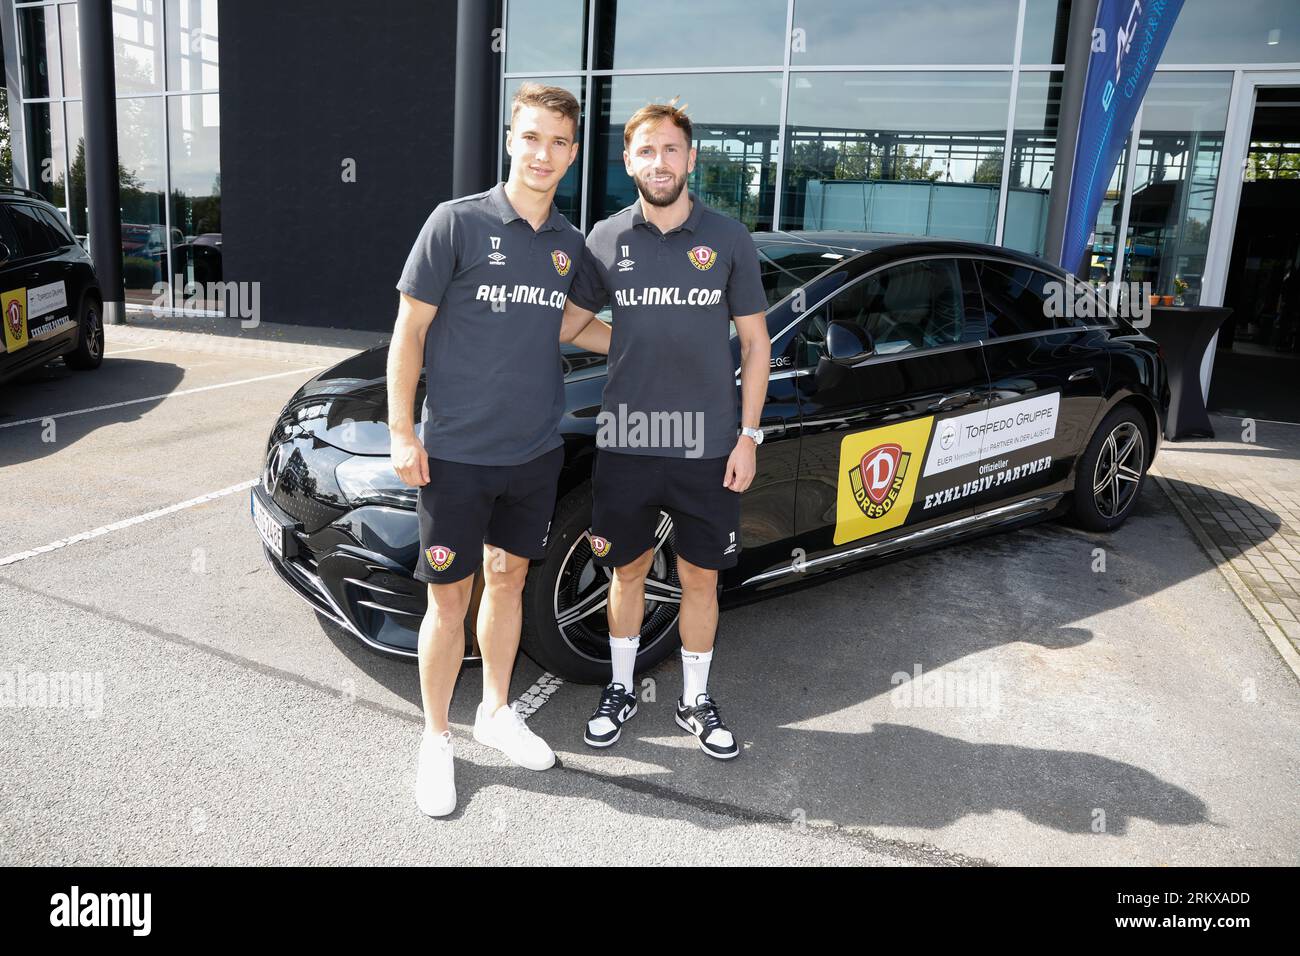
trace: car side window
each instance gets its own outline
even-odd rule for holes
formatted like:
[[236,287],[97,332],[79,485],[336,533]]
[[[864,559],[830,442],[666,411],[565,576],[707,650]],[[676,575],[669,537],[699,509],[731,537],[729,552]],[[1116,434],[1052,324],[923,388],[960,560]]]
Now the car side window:
[[18,239],[11,220],[2,207],[0,207],[0,240],[9,250],[10,258],[17,258],[23,255],[18,243]]
[[[1111,324],[1104,302],[1080,282],[1068,283],[1055,276],[1027,266],[1002,262],[980,261],[977,267],[990,336],[994,338],[1023,334],[1076,328],[1088,325]],[[1090,308],[1084,309],[1078,303],[1078,296],[1090,296]]]
[[72,236],[69,228],[62,220],[61,216],[43,208],[39,208],[36,210],[47,227],[50,234],[50,239],[58,249],[74,244],[75,240]]
[[798,354],[801,366],[815,365],[822,353],[827,325],[833,321],[850,323],[865,329],[871,337],[877,356],[920,350],[958,343],[963,340],[964,314],[962,290],[956,260],[931,259],[900,264],[862,278],[843,289],[809,316],[802,331]]
[[53,251],[55,247],[49,235],[49,228],[39,217],[35,207],[22,203],[13,203],[6,206],[18,240],[18,255],[25,257],[44,254]]

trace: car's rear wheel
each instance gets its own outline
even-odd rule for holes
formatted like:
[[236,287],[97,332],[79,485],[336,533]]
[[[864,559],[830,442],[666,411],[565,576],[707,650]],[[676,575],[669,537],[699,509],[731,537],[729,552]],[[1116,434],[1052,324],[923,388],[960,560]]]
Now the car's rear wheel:
[[1109,531],[1120,526],[1130,514],[1143,486],[1150,459],[1150,440],[1146,423],[1138,410],[1130,405],[1122,405],[1108,414],[1094,434],[1078,465],[1072,515],[1081,527],[1094,531]]
[[104,348],[104,339],[102,313],[99,303],[95,299],[87,297],[82,303],[79,317],[77,346],[74,350],[64,355],[64,361],[67,366],[76,370],[89,370],[97,368],[102,364]]
[[[613,573],[595,565],[590,543],[591,483],[585,483],[561,499],[551,526],[548,556],[531,569],[525,586],[522,648],[527,655],[550,672],[565,679],[581,683],[605,684],[610,678],[607,614],[608,595]],[[654,544],[655,557],[646,582],[646,604],[636,670],[648,669],[663,660],[679,646],[678,621],[681,593],[670,519],[661,513]]]

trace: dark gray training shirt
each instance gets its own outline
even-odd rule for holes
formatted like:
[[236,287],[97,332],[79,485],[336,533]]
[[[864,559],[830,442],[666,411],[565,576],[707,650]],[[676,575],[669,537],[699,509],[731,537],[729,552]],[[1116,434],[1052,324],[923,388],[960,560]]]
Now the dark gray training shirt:
[[500,183],[488,191],[439,204],[426,221],[410,253],[396,288],[405,294],[439,307],[425,340],[426,392],[422,441],[431,458],[481,465],[520,464],[562,445],[558,427],[564,404],[559,335],[565,301],[583,252],[583,235],[552,205],[549,218],[537,232],[514,209]]
[[[737,440],[738,414],[734,360],[730,344],[730,318],[764,312],[767,306],[755,245],[743,223],[710,209],[691,193],[692,211],[683,224],[665,234],[644,218],[639,201],[597,224],[586,239],[586,253],[570,293],[574,303],[595,312],[612,300],[612,337],[601,418],[616,417],[620,427],[607,429],[602,447],[621,452],[668,457],[720,457],[729,455]],[[702,424],[702,442],[666,444],[652,441],[667,434],[669,422],[683,421],[681,434],[689,436],[694,429],[685,419]],[[639,435],[637,422],[649,427]],[[663,425],[656,429],[654,415]]]

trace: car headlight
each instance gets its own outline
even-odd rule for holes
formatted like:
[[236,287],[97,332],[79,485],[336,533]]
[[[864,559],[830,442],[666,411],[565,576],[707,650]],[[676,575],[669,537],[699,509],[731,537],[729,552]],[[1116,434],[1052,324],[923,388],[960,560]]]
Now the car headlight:
[[396,474],[390,456],[354,456],[340,463],[336,469],[336,481],[345,499],[354,504],[384,504],[413,508],[417,503],[418,490],[405,484]]

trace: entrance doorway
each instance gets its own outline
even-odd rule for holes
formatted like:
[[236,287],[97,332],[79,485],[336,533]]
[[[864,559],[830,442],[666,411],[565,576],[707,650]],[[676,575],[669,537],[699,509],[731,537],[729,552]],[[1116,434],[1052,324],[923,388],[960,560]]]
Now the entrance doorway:
[[1223,304],[1234,311],[1219,333],[1207,404],[1212,412],[1279,421],[1300,422],[1300,86],[1267,86],[1262,79],[1256,87],[1242,172],[1235,228],[1227,268]]

